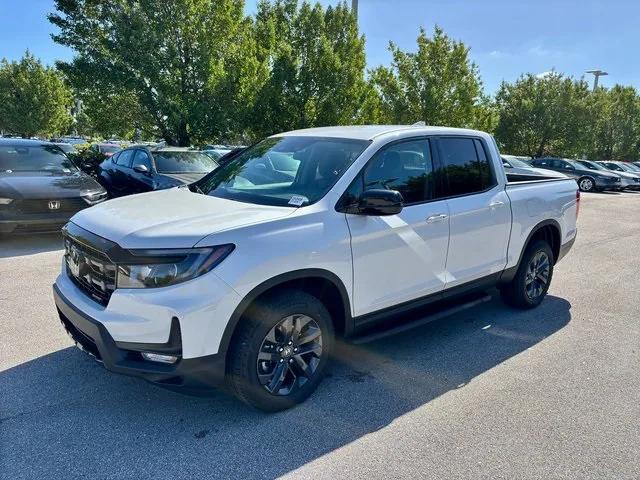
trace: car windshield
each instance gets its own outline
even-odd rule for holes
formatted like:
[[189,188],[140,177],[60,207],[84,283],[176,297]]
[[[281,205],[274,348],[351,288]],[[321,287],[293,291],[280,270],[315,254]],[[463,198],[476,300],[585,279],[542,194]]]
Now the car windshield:
[[63,152],[67,153],[74,152],[75,150],[74,146],[70,144],[66,143],[60,143],[55,145],[59,147],[59,148],[63,150]]
[[42,145],[0,145],[0,171],[58,171],[67,172],[76,171],[77,169],[58,146],[54,145],[40,144]]
[[631,163],[626,163],[628,164],[624,164],[628,169],[634,173],[640,173],[640,167],[636,165]]
[[605,163],[604,165],[608,170],[619,171],[624,171],[621,167],[613,163]]
[[153,153],[158,173],[207,173],[218,167],[218,163],[211,157],[204,153],[196,151],[157,151]]
[[121,150],[121,147],[117,145],[101,145],[100,144],[99,149],[102,153],[115,153]]
[[632,168],[630,168],[627,164],[621,163],[619,164],[615,164],[617,165],[625,171],[631,173],[636,173],[636,171]]
[[203,193],[212,196],[265,205],[286,206],[299,206],[311,204],[323,197],[368,145],[369,141],[301,136],[269,137],[246,150],[197,183],[197,187]]
[[591,170],[606,170],[605,168],[598,164],[590,161],[580,161],[579,163]]

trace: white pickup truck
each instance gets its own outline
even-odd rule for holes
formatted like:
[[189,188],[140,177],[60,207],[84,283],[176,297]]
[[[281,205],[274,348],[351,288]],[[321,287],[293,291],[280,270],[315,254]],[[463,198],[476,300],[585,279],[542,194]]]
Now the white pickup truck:
[[416,126],[359,126],[310,129],[275,135],[227,159],[220,167],[192,185],[111,200],[77,213],[63,229],[66,252],[53,291],[61,322],[77,344],[111,371],[141,377],[164,387],[189,391],[225,383],[242,401],[269,412],[288,408],[308,397],[320,382],[336,338],[356,338],[376,325],[403,321],[402,311],[497,286],[506,302],[518,308],[536,307],[547,293],[555,265],[574,243],[580,194],[574,179],[536,177],[513,183],[508,181],[493,137],[480,131]]

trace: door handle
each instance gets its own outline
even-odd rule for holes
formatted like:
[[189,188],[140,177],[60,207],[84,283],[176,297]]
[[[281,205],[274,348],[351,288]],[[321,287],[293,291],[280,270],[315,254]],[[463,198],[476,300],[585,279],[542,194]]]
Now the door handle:
[[446,219],[447,217],[448,219],[448,215],[444,214],[435,214],[437,215],[433,215],[429,216],[426,220],[426,223],[435,223]]
[[494,209],[495,208],[500,207],[504,205],[504,202],[500,201],[494,201],[489,204],[490,208]]

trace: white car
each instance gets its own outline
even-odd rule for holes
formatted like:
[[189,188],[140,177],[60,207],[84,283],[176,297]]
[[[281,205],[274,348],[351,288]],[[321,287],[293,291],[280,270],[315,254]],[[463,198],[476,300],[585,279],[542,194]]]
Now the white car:
[[625,162],[615,161],[598,161],[597,163],[608,170],[617,174],[622,178],[622,187],[627,189],[638,190],[640,189],[640,174],[630,167]]
[[192,185],[115,199],[76,214],[64,229],[65,255],[53,291],[62,324],[78,345],[112,371],[137,376],[168,388],[188,390],[226,383],[240,399],[260,409],[273,411],[291,407],[311,394],[321,380],[336,337],[354,338],[382,320],[401,322],[401,311],[498,285],[507,303],[522,308],[536,307],[545,297],[556,264],[567,252],[575,240],[579,193],[573,178],[508,183],[492,136],[479,131],[419,126],[360,126],[310,129],[275,135],[248,149]]

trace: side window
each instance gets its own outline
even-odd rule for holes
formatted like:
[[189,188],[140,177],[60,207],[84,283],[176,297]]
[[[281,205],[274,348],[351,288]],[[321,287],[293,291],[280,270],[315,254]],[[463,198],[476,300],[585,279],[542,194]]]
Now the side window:
[[537,160],[532,163],[537,167],[550,167],[551,165],[548,159],[542,159],[541,160]]
[[446,180],[445,196],[455,196],[484,191],[496,183],[485,151],[481,141],[476,139],[461,137],[444,137],[439,140],[443,168]]
[[117,165],[125,167],[131,167],[132,159],[134,151],[132,150],[125,150],[121,152],[120,153],[116,161]]
[[147,152],[143,150],[136,150],[135,156],[132,165],[134,167],[138,165],[143,165],[147,167],[148,171],[151,171],[151,161]]
[[399,191],[403,196],[405,204],[419,203],[431,199],[431,180],[433,173],[433,167],[429,141],[425,139],[397,143],[382,149],[376,154],[363,170],[363,186],[364,190],[373,189],[386,189]]
[[566,169],[566,163],[560,160],[552,160],[551,165],[552,163],[553,168],[562,169]]

